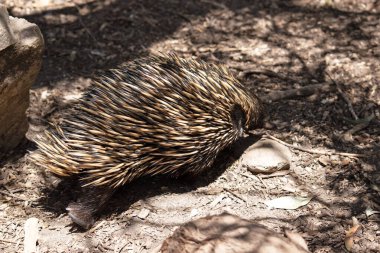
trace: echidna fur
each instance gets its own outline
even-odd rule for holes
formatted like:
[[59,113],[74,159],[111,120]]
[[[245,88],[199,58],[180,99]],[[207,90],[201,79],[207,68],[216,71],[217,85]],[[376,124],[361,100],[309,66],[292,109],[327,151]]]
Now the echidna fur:
[[220,151],[233,143],[246,132],[256,127],[261,120],[262,107],[258,98],[244,87],[225,67],[209,64],[199,60],[186,60],[173,55],[161,56],[143,58],[111,70],[97,79],[81,99],[65,116],[60,124],[47,131],[36,140],[39,150],[31,156],[37,164],[60,176],[79,175],[85,186],[110,188],[114,189],[145,175],[168,174],[176,176],[186,174],[198,174],[211,166]]

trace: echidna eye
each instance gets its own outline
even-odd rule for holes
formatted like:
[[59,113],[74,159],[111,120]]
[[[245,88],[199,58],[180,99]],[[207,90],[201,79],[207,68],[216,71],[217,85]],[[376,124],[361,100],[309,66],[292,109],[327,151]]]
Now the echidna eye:
[[232,108],[230,112],[232,122],[235,128],[239,130],[239,132],[243,133],[244,129],[245,122],[246,120],[246,116],[241,106],[237,104],[235,104]]

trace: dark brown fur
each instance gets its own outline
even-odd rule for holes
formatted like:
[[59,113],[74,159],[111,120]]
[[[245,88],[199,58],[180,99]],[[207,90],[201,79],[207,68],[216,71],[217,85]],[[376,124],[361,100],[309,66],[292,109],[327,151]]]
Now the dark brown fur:
[[95,199],[86,200],[86,193],[82,195],[77,203],[69,205],[68,210],[73,221],[86,228],[93,224],[92,216],[106,201],[115,189],[145,175],[166,174],[176,176],[187,174],[197,175],[211,166],[219,152],[234,142],[249,130],[258,126],[261,120],[262,108],[260,101],[233,77],[226,68],[194,60],[185,60],[172,55],[145,58],[112,70],[97,80],[82,99],[63,117],[63,122],[36,139],[39,149],[33,156],[34,162],[60,176],[80,175],[85,192],[100,188],[107,190],[99,194],[93,194],[89,196],[100,195]]

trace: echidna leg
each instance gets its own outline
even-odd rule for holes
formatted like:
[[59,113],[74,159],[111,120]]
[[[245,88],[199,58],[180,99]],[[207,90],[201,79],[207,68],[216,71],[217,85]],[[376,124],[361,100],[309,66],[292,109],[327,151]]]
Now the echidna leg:
[[107,189],[100,187],[83,187],[79,197],[76,202],[71,202],[66,209],[70,218],[71,218],[73,222],[77,224],[86,230],[92,227],[95,222],[95,217],[94,219],[95,214],[103,208],[105,203],[110,199],[114,192],[113,190]]

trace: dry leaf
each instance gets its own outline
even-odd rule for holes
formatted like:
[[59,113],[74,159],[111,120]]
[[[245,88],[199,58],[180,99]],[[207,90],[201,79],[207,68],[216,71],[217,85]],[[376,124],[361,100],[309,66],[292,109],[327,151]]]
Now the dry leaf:
[[380,213],[380,211],[376,211],[371,208],[367,208],[365,211],[366,216],[368,217],[374,214],[376,214]]
[[354,237],[357,231],[360,227],[361,226],[358,221],[355,217],[352,218],[353,222],[353,226],[347,231],[346,230],[345,242],[345,246],[348,251],[351,251],[354,241]]
[[269,208],[288,209],[296,209],[300,207],[308,204],[312,198],[312,197],[289,196],[288,196],[284,196],[286,197],[282,197],[270,200],[264,202]]
[[293,232],[289,230],[285,230],[285,234],[287,238],[289,238],[292,242],[296,244],[303,249],[307,251],[308,251],[308,247],[306,242],[300,234],[298,233]]

